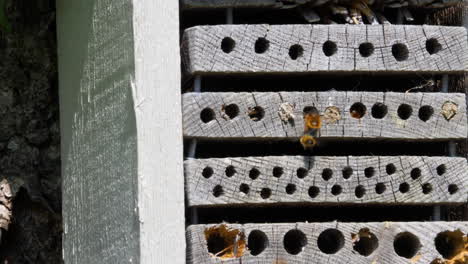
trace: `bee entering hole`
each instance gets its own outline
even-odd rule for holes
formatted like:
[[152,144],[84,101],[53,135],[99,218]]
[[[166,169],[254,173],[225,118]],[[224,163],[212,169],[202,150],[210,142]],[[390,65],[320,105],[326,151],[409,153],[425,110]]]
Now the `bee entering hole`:
[[457,185],[455,184],[450,184],[448,187],[448,191],[450,195],[452,195],[458,192],[459,189]]
[[421,248],[421,244],[419,238],[413,234],[409,232],[404,232],[397,234],[394,240],[393,244],[395,253],[400,256],[409,259],[413,258],[418,252]]
[[297,229],[296,229],[288,231],[284,236],[283,240],[283,244],[284,248],[289,254],[295,255],[299,254],[307,244],[308,243],[306,235],[301,231]]
[[383,183],[377,183],[375,189],[376,193],[379,194],[383,194],[386,190],[386,185]]
[[388,111],[388,109],[386,105],[382,103],[375,103],[372,108],[371,110],[371,114],[373,118],[377,119],[381,119],[385,117],[387,115]]
[[411,116],[413,111],[411,106],[407,104],[402,104],[398,107],[397,112],[397,113],[400,119],[405,120],[409,119]]
[[201,111],[200,115],[200,119],[201,119],[203,123],[207,123],[215,119],[215,112],[210,108],[205,108]]
[[280,178],[282,176],[283,172],[283,168],[279,167],[274,167],[273,170],[273,176],[277,178]]
[[224,53],[228,53],[232,52],[235,47],[236,43],[235,42],[232,38],[228,37],[225,37],[221,42],[221,48]]
[[322,178],[326,181],[330,180],[331,179],[333,175],[333,171],[329,168],[325,168],[324,170],[323,168],[322,174]]
[[355,195],[357,198],[361,198],[365,195],[366,191],[365,187],[361,185],[360,185],[356,187],[355,190]]
[[260,193],[261,197],[261,198],[266,199],[270,198],[271,194],[271,190],[268,188],[263,188]]
[[369,256],[378,248],[379,244],[378,238],[367,228],[363,228],[359,230],[358,234],[353,234],[351,235],[353,243],[353,250],[364,256]]
[[257,179],[259,177],[260,173],[260,171],[258,169],[254,168],[252,168],[249,172],[249,178],[253,180]]
[[242,183],[239,188],[239,191],[247,195],[249,193],[250,189],[249,185],[244,183]]
[[365,168],[364,173],[364,174],[366,178],[370,178],[374,176],[375,174],[375,169],[372,167],[367,167],[369,168]]
[[327,254],[334,254],[336,253],[344,247],[345,241],[343,234],[339,230],[335,229],[327,229],[321,233],[318,238],[317,241],[318,248],[324,253]]
[[418,116],[422,121],[427,122],[432,116],[434,112],[434,108],[428,105],[424,105],[426,106],[422,106],[419,110]]
[[223,224],[221,225],[215,226],[205,229],[204,233],[208,252],[213,256],[222,260],[225,260],[242,257],[244,253],[246,248],[246,244],[245,237],[244,233],[237,229],[232,229]]
[[296,191],[296,185],[292,184],[288,184],[286,187],[286,193],[290,195],[294,194]]
[[445,164],[440,164],[442,165],[439,165],[436,169],[438,175],[440,176],[446,173],[446,168]]
[[250,255],[256,256],[260,254],[269,246],[269,242],[268,238],[264,232],[259,230],[255,230],[251,231],[248,237],[248,239],[247,246],[250,251]]
[[256,107],[249,107],[248,110],[248,115],[251,120],[256,122],[262,120],[265,114],[265,113],[263,108],[259,106],[254,106]]
[[365,43],[360,44],[359,48],[359,52],[362,57],[367,57],[371,56],[374,52],[374,47],[372,43],[367,42]]
[[342,187],[339,185],[334,185],[331,190],[331,193],[336,196],[341,194],[342,192]]
[[410,189],[410,185],[408,183],[404,182],[405,183],[401,183],[399,186],[399,191],[402,193],[407,193]]
[[322,49],[324,54],[328,57],[332,56],[336,53],[338,49],[336,43],[328,40],[323,45]]
[[421,170],[418,168],[413,168],[410,173],[410,177],[414,180],[419,179],[417,178],[421,177]]
[[202,172],[202,175],[203,177],[208,179],[209,178],[214,174],[212,173],[214,173],[212,168],[210,167],[205,167]]
[[289,50],[289,55],[292,60],[296,60],[301,57],[302,57],[304,51],[302,46],[298,44],[295,44],[291,46]]
[[[447,231],[441,232],[436,236],[435,241],[435,246],[437,250],[442,256],[444,258],[449,260],[454,258],[465,250],[466,246],[468,249],[468,240],[466,235],[460,229],[455,231]],[[453,263],[458,263],[457,261]]]
[[388,164],[386,166],[386,172],[388,175],[392,175],[393,174],[396,172],[396,168],[394,164],[392,163]]
[[232,120],[233,119],[237,116],[238,116],[239,112],[239,107],[235,104],[230,104],[226,106],[223,105],[222,110],[220,110],[224,113],[223,117],[228,120]]
[[235,167],[231,165],[229,166],[225,169],[225,175],[228,177],[232,177],[236,172]]
[[219,197],[224,194],[224,191],[222,186],[220,185],[216,185],[213,189],[212,193],[214,197]]
[[431,38],[427,40],[426,41],[426,49],[430,55],[435,54],[442,50],[442,47],[438,40],[435,38]]
[[365,105],[359,102],[357,102],[352,105],[350,109],[350,113],[353,118],[360,119],[366,114],[366,110],[367,110]]
[[315,186],[311,186],[308,191],[308,193],[311,198],[315,198],[319,195],[320,191],[320,189],[319,188]]
[[350,167],[345,167],[342,171],[343,178],[345,179],[349,179],[352,175],[353,173],[353,169]]
[[430,183],[426,183],[422,185],[422,190],[423,194],[428,194],[432,192],[433,188],[431,184]]
[[404,61],[408,59],[409,55],[409,51],[406,45],[402,43],[397,43],[392,46],[392,54],[397,61]]
[[296,172],[297,177],[301,179],[305,178],[308,174],[308,170],[304,168],[298,168]]
[[268,50],[270,42],[265,38],[261,37],[262,38],[258,38],[255,43],[254,49],[256,53],[260,54],[264,53]]

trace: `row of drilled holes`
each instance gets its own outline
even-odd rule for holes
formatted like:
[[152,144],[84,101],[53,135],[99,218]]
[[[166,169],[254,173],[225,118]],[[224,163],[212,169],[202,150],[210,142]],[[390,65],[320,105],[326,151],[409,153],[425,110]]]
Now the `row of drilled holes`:
[[[403,61],[408,59],[409,55],[409,51],[407,45],[400,43],[392,44],[392,54],[397,61]],[[262,54],[268,51],[270,47],[270,42],[265,38],[261,37],[256,40],[254,47],[254,51],[258,54]],[[436,38],[431,38],[426,41],[426,49],[429,54],[434,54],[442,50],[442,46]],[[325,41],[322,47],[322,50],[325,56],[330,57],[337,53],[338,48],[335,42],[331,41]],[[292,60],[296,60],[302,56],[304,52],[304,48],[300,44],[295,44],[290,46],[288,54]],[[221,48],[225,54],[233,51],[236,45],[235,40],[230,37],[225,37],[221,42]],[[369,57],[373,55],[374,51],[374,47],[372,43],[366,42],[361,44],[358,49],[361,56],[364,57]]]
[[[352,118],[361,119],[367,113],[367,109],[365,105],[359,102],[352,104],[350,110],[350,114]],[[372,117],[376,119],[383,119],[388,113],[388,107],[382,103],[376,103],[372,106],[371,113]],[[230,104],[226,106],[223,106],[221,110],[229,120],[236,118],[240,112],[238,105],[234,104]],[[427,105],[419,107],[418,115],[419,119],[426,122],[431,118],[434,113],[434,107]],[[248,109],[247,113],[250,119],[254,121],[259,121],[264,117],[265,113],[263,107],[257,106]],[[401,104],[397,110],[398,117],[403,120],[407,120],[413,115],[413,108],[407,104]],[[200,113],[200,118],[203,123],[207,123],[217,118],[215,112],[212,108],[206,107]],[[304,113],[308,112],[315,107],[308,106],[303,109]]]
[[[434,242],[436,250],[441,254],[443,258],[450,259],[457,255],[463,247],[463,233],[455,231],[445,231],[437,234]],[[394,251],[398,256],[411,259],[418,253],[422,246],[418,237],[410,232],[401,232],[395,236],[393,244]],[[337,229],[330,228],[321,232],[317,239],[316,243],[319,250],[326,254],[337,254],[345,245],[345,239],[342,232]],[[355,234],[350,234],[353,241],[353,250],[363,256],[370,256],[379,246],[379,241],[376,235],[367,228],[362,228]],[[300,229],[292,229],[285,233],[283,237],[283,247],[290,255],[297,255],[301,253],[308,244],[308,238]],[[247,242],[247,246],[252,256],[258,256],[269,247],[269,241],[268,236],[262,231],[258,230],[254,230],[249,233]],[[208,251],[213,254],[217,253],[221,250],[229,247],[230,242],[219,236],[211,236],[207,238]]]

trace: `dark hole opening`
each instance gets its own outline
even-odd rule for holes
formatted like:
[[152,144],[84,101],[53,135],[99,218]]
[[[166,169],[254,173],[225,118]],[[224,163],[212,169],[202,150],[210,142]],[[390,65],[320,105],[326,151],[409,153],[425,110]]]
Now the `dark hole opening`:
[[283,244],[285,249],[289,254],[296,255],[300,253],[307,244],[307,238],[305,234],[301,231],[296,229],[297,230],[291,230],[286,233],[283,239]]
[[334,185],[331,190],[331,193],[336,196],[341,194],[342,192],[342,187],[339,185]]
[[378,238],[371,232],[370,232],[368,228],[362,228],[357,235],[357,240],[354,244],[353,249],[361,255],[365,256],[369,256],[370,255],[377,249],[379,245]]
[[398,107],[397,112],[397,113],[400,119],[405,120],[409,119],[412,114],[413,111],[411,106],[407,104],[402,104]]
[[227,241],[218,233],[213,233],[215,234],[211,234],[207,239],[207,244],[208,252],[213,253],[211,254],[216,254],[219,252],[223,251],[228,245]]
[[426,40],[426,49],[428,52],[428,53],[432,55],[433,54],[437,53],[442,50],[442,47],[438,40],[434,38],[433,38]]
[[334,254],[338,252],[339,250],[343,248],[345,242],[343,234],[338,230],[336,229],[327,229],[320,234],[317,241],[317,244],[319,248],[323,253],[330,254]]
[[456,256],[464,250],[464,233],[459,230],[454,231],[445,231],[438,234],[435,239],[435,246],[438,252],[446,259],[450,259]]
[[292,45],[289,50],[289,55],[292,60],[296,60],[297,59],[303,55],[303,47],[301,45],[297,44],[293,45]]
[[371,110],[371,114],[373,118],[380,119],[384,118],[387,114],[388,113],[388,109],[386,105],[382,103],[375,103],[372,108]]
[[286,187],[286,193],[290,195],[294,194],[296,190],[296,185],[292,184],[288,184]]
[[410,173],[411,178],[414,180],[418,179],[421,175],[421,170],[418,168],[413,168]]
[[305,178],[308,174],[308,170],[304,168],[298,168],[296,172],[297,177],[301,179]]
[[359,52],[362,57],[367,57],[371,56],[374,52],[374,47],[372,43],[369,43],[368,42],[360,44],[359,48]]
[[452,195],[458,192],[459,189],[457,185],[455,184],[450,184],[448,187],[448,192]]
[[343,178],[345,179],[349,179],[352,175],[353,173],[353,169],[350,167],[345,167],[342,171]]
[[331,41],[326,41],[323,45],[323,51],[326,56],[329,57],[333,55],[337,52],[337,46],[335,42]]
[[315,198],[319,195],[320,191],[320,189],[319,188],[315,186],[311,186],[308,191],[308,193],[311,198]]
[[357,198],[361,198],[365,195],[366,191],[365,187],[361,185],[358,185],[355,189],[355,195]]
[[423,194],[430,194],[428,193],[432,192],[433,188],[431,184],[430,183],[426,183],[422,185],[422,188]]
[[228,53],[232,52],[235,46],[235,42],[232,38],[228,37],[226,37],[222,40],[221,45],[221,49],[222,49],[224,53]]
[[267,51],[269,47],[270,42],[265,38],[261,37],[260,39],[259,37],[255,43],[255,52],[259,54],[261,54]]
[[446,168],[445,164],[440,164],[442,165],[439,165],[436,169],[438,175],[440,176],[446,173]]
[[209,178],[214,174],[212,173],[214,173],[212,168],[210,167],[205,167],[202,172],[202,175],[203,177],[208,179]]
[[375,189],[376,193],[379,194],[383,194],[386,190],[386,185],[383,183],[377,183]]
[[210,108],[205,108],[201,111],[200,116],[200,120],[201,118],[202,122],[207,123],[213,120],[214,120],[215,116],[215,112]]
[[330,180],[331,179],[333,175],[333,171],[329,168],[325,168],[324,170],[323,168],[322,174],[322,178],[326,181]]
[[367,167],[369,168],[365,168],[364,173],[365,177],[370,178],[374,176],[375,174],[375,169],[372,167]]
[[213,189],[213,196],[218,197],[219,197],[224,194],[224,191],[222,186],[220,185],[216,185]]
[[397,61],[403,61],[408,59],[409,55],[409,51],[406,45],[401,43],[397,43],[392,46],[392,54]]
[[247,246],[250,251],[250,255],[256,256],[263,252],[269,245],[269,241],[268,238],[265,233],[259,230],[255,230],[251,231],[248,237],[248,244]]
[[283,172],[283,168],[279,167],[274,167],[273,170],[273,176],[277,178],[280,178],[282,176]]
[[224,110],[223,108],[224,112],[228,117],[230,119],[234,119],[237,115],[238,117],[239,111],[239,107],[235,104],[230,104],[226,106],[225,105]]
[[261,191],[260,196],[261,194],[261,198],[266,199],[270,198],[271,194],[271,190],[268,188],[263,188]]
[[363,117],[366,113],[366,106],[363,104],[359,102],[357,102],[352,105],[350,109],[350,113],[353,118],[359,119]]
[[250,188],[248,184],[242,183],[239,188],[239,191],[245,194],[248,194],[250,190]]
[[225,169],[225,175],[228,177],[232,177],[236,172],[235,167],[231,165],[229,166]]
[[410,185],[408,183],[404,182],[405,183],[401,183],[399,186],[399,191],[402,193],[407,193],[410,189]]
[[396,168],[394,164],[392,163],[388,164],[386,166],[386,172],[388,175],[392,175],[393,174],[396,172]]
[[406,258],[410,259],[414,257],[420,249],[421,248],[421,244],[419,238],[413,234],[409,232],[403,232],[401,233],[400,233],[396,236],[393,244],[395,252],[400,256]]
[[425,122],[429,120],[432,116],[434,114],[434,110],[432,106],[427,105],[420,107],[418,115],[421,120]]
[[263,108],[259,106],[255,106],[248,109],[248,114],[249,118],[253,121],[259,121],[263,118],[265,113]]
[[258,169],[254,168],[252,168],[249,172],[249,178],[253,180],[257,179],[259,177],[260,173],[260,171]]

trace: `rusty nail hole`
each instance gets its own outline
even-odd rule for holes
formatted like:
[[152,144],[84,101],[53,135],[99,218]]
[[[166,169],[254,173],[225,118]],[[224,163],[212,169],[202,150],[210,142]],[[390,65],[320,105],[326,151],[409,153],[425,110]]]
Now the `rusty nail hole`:
[[283,241],[283,245],[285,249],[289,254],[296,255],[300,253],[307,244],[308,243],[306,235],[300,230],[296,229],[287,232],[284,236]]
[[251,255],[256,256],[260,254],[269,246],[269,242],[268,238],[264,232],[259,230],[254,230],[249,233],[247,245]]
[[446,168],[445,164],[440,164],[442,165],[439,165],[436,169],[437,174],[440,176],[446,173]]
[[418,168],[413,168],[410,173],[411,178],[414,180],[418,179],[421,175],[421,170]]
[[203,177],[208,179],[209,178],[214,174],[212,173],[214,173],[212,168],[207,166],[207,167],[204,168],[202,172],[202,175]]
[[296,60],[300,57],[302,56],[304,51],[302,46],[298,44],[295,44],[291,46],[288,53],[289,55],[292,60]]
[[221,225],[215,226],[205,229],[204,233],[207,244],[207,249],[211,256],[224,260],[242,257],[244,253],[246,246],[245,236],[244,233],[237,229],[232,229],[223,224]]
[[402,193],[407,193],[410,189],[410,185],[408,183],[404,182],[400,184],[399,187],[399,191]]
[[216,185],[213,189],[212,194],[214,195],[212,196],[219,197],[224,194],[224,191],[222,186],[220,185]]
[[376,119],[380,119],[384,118],[387,114],[388,112],[388,108],[385,104],[381,103],[375,103],[372,108],[371,111],[371,115]]
[[265,113],[263,108],[259,106],[254,106],[256,107],[249,107],[248,110],[248,115],[251,120],[256,122],[262,120],[265,114]]
[[223,104],[221,111],[224,119],[228,120],[232,120],[233,119],[237,116],[238,116],[239,112],[239,107],[235,104],[230,104],[226,106],[224,105]]
[[361,198],[365,195],[366,191],[365,187],[362,185],[358,185],[355,189],[355,195],[357,198]]
[[365,105],[359,102],[357,102],[352,105],[350,109],[350,113],[353,118],[360,119],[365,115],[367,110]]
[[375,189],[375,190],[377,194],[381,194],[385,192],[386,190],[386,185],[383,183],[377,183]]
[[247,195],[249,193],[250,189],[249,185],[244,183],[242,183],[239,187],[239,191]]
[[210,108],[204,108],[200,113],[200,119],[203,121],[201,122],[207,123],[215,119],[215,112]]
[[449,121],[457,114],[458,110],[458,105],[453,102],[449,101],[446,101],[442,106],[442,108],[441,112],[444,117],[447,121]]
[[257,39],[255,43],[254,49],[256,53],[261,54],[267,51],[269,47],[270,42],[265,38],[261,37]]
[[336,43],[332,41],[328,40],[323,45],[322,49],[324,54],[328,57],[332,56],[336,53],[338,49]]
[[402,43],[397,43],[392,46],[392,54],[397,61],[403,61],[408,59],[409,55],[409,51],[406,45]]
[[331,193],[336,196],[341,194],[342,192],[342,187],[339,185],[333,185],[331,189]]
[[448,187],[448,191],[450,195],[452,195],[458,192],[459,189],[457,185],[455,184],[450,184]]
[[405,120],[409,119],[411,116],[413,111],[411,106],[407,104],[402,104],[398,107],[397,112],[397,113],[400,119]]
[[296,185],[294,184],[288,184],[285,189],[287,194],[291,195],[295,193],[296,191]]
[[268,188],[262,188],[261,192],[260,193],[262,199],[268,199],[271,195],[271,190]]
[[232,177],[236,172],[236,170],[234,166],[230,165],[231,166],[226,167],[225,171],[225,175],[228,177]]
[[340,230],[334,229],[325,229],[319,236],[317,242],[317,244],[319,248],[323,253],[328,254],[334,254],[336,253],[344,247],[345,240],[343,235]]
[[342,175],[344,179],[348,179],[352,176],[353,172],[353,169],[350,167],[349,166],[345,167],[342,171]]
[[395,253],[402,257],[409,259],[413,258],[421,248],[421,244],[419,238],[413,234],[409,232],[403,232],[396,235],[393,244]]
[[315,186],[311,186],[308,191],[308,195],[312,198],[316,198],[319,194],[320,193],[320,189],[319,188]]
[[[455,260],[459,258],[465,258],[464,256],[468,251],[468,237],[460,230],[453,231],[446,231],[438,233],[435,239],[435,246],[437,250],[442,256],[443,258],[451,260]],[[454,261],[453,263],[459,263]]]
[[249,178],[253,180],[257,179],[259,177],[260,173],[260,171],[258,169],[254,168],[252,168],[249,172]]
[[353,243],[353,250],[364,256],[368,256],[370,255],[378,248],[379,244],[378,238],[367,228],[363,228],[359,230],[358,234],[351,234],[351,236]]
[[422,186],[422,190],[423,194],[428,194],[432,192],[433,188],[431,184],[429,183],[424,183]]
[[221,48],[224,53],[228,53],[232,52],[235,47],[236,43],[235,42],[232,38],[229,37],[225,37],[221,42]]
[[296,172],[297,177],[301,179],[305,178],[308,174],[308,170],[304,168],[300,167],[302,168],[298,168]]
[[283,174],[283,168],[281,167],[274,167],[273,170],[273,176],[277,178],[280,178]]
[[331,179],[333,175],[333,171],[329,168],[325,168],[324,170],[323,168],[322,174],[322,178],[326,181],[330,180]]
[[422,106],[419,110],[418,116],[422,121],[427,122],[432,116],[434,112],[434,110],[432,106],[426,105],[424,106]]
[[435,38],[431,38],[427,40],[426,39],[425,47],[426,45],[426,49],[430,55],[435,54],[442,50],[442,47],[438,40]]
[[367,167],[366,169],[365,167],[364,174],[366,178],[370,178],[374,176],[375,174],[375,169],[372,167]]
[[388,164],[386,166],[386,172],[388,175],[392,175],[393,174],[396,172],[396,168],[394,164],[392,163]]

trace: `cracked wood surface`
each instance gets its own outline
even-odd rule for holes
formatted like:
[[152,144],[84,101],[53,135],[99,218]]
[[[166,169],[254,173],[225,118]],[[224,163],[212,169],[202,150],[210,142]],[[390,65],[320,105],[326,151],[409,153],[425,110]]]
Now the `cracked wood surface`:
[[[466,235],[468,228],[465,222],[386,222],[354,223],[327,222],[323,223],[290,223],[268,224],[225,224],[228,228],[241,231],[247,240],[252,231],[258,230],[264,233],[266,237],[266,248],[255,256],[247,249],[242,257],[223,260],[212,256],[207,249],[207,241],[205,237],[205,230],[216,225],[193,225],[188,227],[186,233],[189,246],[187,263],[199,264],[218,263],[229,264],[240,263],[244,264],[253,263],[258,264],[315,263],[319,264],[332,263],[341,264],[354,263],[358,264],[371,263],[390,263],[397,264],[420,263],[430,263],[437,258],[443,259],[436,247],[434,242],[437,235],[447,230],[452,231],[459,230]],[[372,233],[378,240],[378,247],[367,257],[360,254],[354,249],[356,235],[367,228],[366,234]],[[340,239],[343,243],[341,249],[334,254],[326,254],[319,249],[318,237],[327,229],[338,230],[341,234],[337,235],[343,239],[330,238],[327,244],[331,246],[336,245]],[[413,257],[407,258],[399,256],[394,249],[395,238],[405,232],[409,232],[416,237],[415,246],[410,243],[405,243],[401,247],[415,249]],[[285,242],[284,238],[289,230],[297,230],[305,234],[306,242],[297,255],[289,254],[284,245],[293,247],[294,243]],[[246,246],[249,248],[249,241]]]
[[[467,137],[467,120],[464,94],[422,93],[344,92],[329,91],[331,92],[282,92],[252,93],[187,93],[183,95],[183,126],[184,136],[197,138],[246,139],[252,138],[259,139],[283,139],[287,138],[296,140],[304,133],[303,109],[307,106],[315,106],[323,117],[324,113],[328,107],[334,106],[339,109],[341,117],[336,123],[330,123],[324,122],[319,132],[319,138],[366,139],[411,139],[415,140],[460,139]],[[282,103],[289,103],[294,105],[293,119],[285,123],[281,118],[278,112]],[[448,121],[442,113],[442,107],[447,102],[454,102],[458,107],[457,114]],[[351,116],[350,109],[356,102],[361,103],[366,107],[366,113],[362,118],[358,119]],[[375,103],[384,103],[387,108],[387,114],[381,119],[374,118],[371,113]],[[403,103],[412,107],[412,115],[406,120],[401,119],[397,111]],[[434,114],[426,121],[419,119],[419,112],[422,106],[431,106]],[[256,106],[263,108],[264,116],[260,120],[254,121],[248,113]],[[226,113],[226,107],[232,104],[238,105],[238,115],[231,119]],[[211,109],[215,119],[205,123],[201,118],[203,109]]]
[[[345,156],[339,157],[315,156],[269,156],[265,157],[192,159],[185,161],[185,172],[188,206],[200,206],[293,203],[349,203],[360,204],[367,203],[390,204],[428,204],[463,203],[467,202],[468,182],[468,166],[465,158],[410,156]],[[266,187],[271,193],[267,199],[262,192]],[[341,189],[339,194],[333,193]]]
[[[468,68],[468,50],[466,29],[462,27],[420,26],[371,25],[219,25],[217,26],[197,26],[186,30],[183,37],[182,50],[183,60],[186,71],[195,75],[222,74],[248,74],[331,72],[371,72],[394,73],[419,72],[424,73],[455,73],[466,72]],[[269,41],[268,49],[263,53],[256,53],[254,48],[256,40],[262,37]],[[327,56],[323,50],[324,44],[327,40],[336,43],[337,51],[332,56]],[[366,42],[373,44],[373,53],[367,57],[361,55],[359,48],[361,44]],[[228,53],[224,52],[220,45],[225,37],[231,38],[235,43],[233,49]],[[430,54],[426,48],[427,39],[437,39],[439,52]],[[297,59],[291,59],[290,54],[290,48],[297,44],[302,47]],[[399,50],[395,44],[404,44],[407,49],[407,59],[403,50]]]

